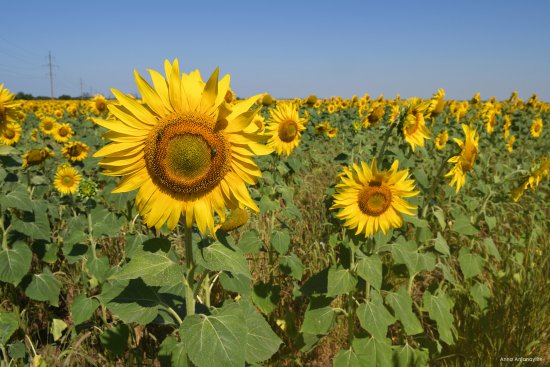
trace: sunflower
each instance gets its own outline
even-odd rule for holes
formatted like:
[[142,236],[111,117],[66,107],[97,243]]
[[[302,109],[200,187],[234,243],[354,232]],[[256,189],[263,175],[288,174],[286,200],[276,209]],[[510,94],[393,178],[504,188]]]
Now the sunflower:
[[508,152],[512,153],[513,149],[513,145],[516,139],[514,135],[512,135],[508,140],[506,143],[506,147],[508,151]]
[[271,105],[274,102],[272,96],[266,93],[262,96],[261,96],[260,100],[260,104],[267,107]]
[[507,139],[510,133],[511,121],[511,119],[509,115],[507,113],[504,117],[504,121],[505,121],[503,128],[504,134],[504,139]]
[[518,187],[512,190],[512,197],[515,203],[523,196],[525,190],[529,188],[534,191],[538,186],[544,177],[548,176],[550,168],[550,157],[543,157],[543,158],[537,169],[532,170],[531,175],[525,179],[523,181]]
[[537,118],[532,121],[532,125],[530,130],[531,134],[534,138],[538,138],[541,134],[543,126],[543,122],[541,118]]
[[326,133],[328,137],[332,139],[332,138],[336,137],[336,136],[338,132],[338,128],[330,128]]
[[58,109],[54,111],[54,115],[57,119],[61,119],[64,115],[64,112],[61,110]]
[[41,121],[41,122],[39,126],[43,133],[49,135],[53,134],[53,133],[56,129],[58,124],[54,118],[50,117],[44,117]]
[[68,123],[60,123],[62,124],[58,124],[54,130],[53,135],[54,139],[59,143],[64,143],[68,141],[74,135],[74,131]]
[[367,111],[366,113],[367,115],[363,121],[363,126],[367,128],[376,126],[382,119],[384,116],[385,112],[384,105],[381,103],[377,102],[371,106]]
[[403,125],[403,134],[405,139],[410,145],[413,152],[416,146],[424,147],[424,139],[430,139],[430,132],[425,125],[425,115],[430,104],[430,101],[423,102],[417,98],[413,98]]
[[8,90],[3,88],[4,84],[0,84],[0,126],[1,126],[10,122],[14,122],[17,120],[18,110],[21,103],[15,100],[15,95]]
[[62,165],[57,168],[54,181],[54,186],[59,193],[66,195],[74,194],[77,190],[81,180],[81,176],[79,172],[73,167],[69,165]]
[[54,156],[54,152],[47,148],[41,149],[32,149],[26,152],[22,156],[22,169],[26,168],[33,165],[37,165],[43,163],[47,159]]
[[95,153],[95,157],[104,157],[100,164],[104,169],[103,173],[110,176],[125,176],[112,192],[126,192],[140,188],[136,198],[136,204],[147,225],[158,229],[166,222],[169,229],[174,229],[183,213],[188,229],[196,222],[201,234],[214,229],[214,211],[224,222],[226,207],[232,209],[243,205],[257,211],[258,207],[251,198],[245,184],[254,184],[261,173],[253,160],[252,156],[269,154],[272,150],[259,143],[265,139],[258,134],[245,132],[260,109],[248,110],[258,99],[258,95],[230,106],[223,100],[229,87],[229,75],[218,81],[218,68],[205,84],[199,73],[181,74],[177,58],[173,63],[165,61],[166,78],[154,70],[149,70],[155,87],[151,86],[135,71],[135,79],[144,103],[116,90],[112,90],[119,103],[109,105],[109,110],[116,120],[96,120],[96,123],[111,130],[103,135],[113,142]]
[[268,141],[268,146],[272,147],[279,155],[284,154],[289,155],[299,144],[301,136],[301,132],[305,129],[304,125],[308,120],[299,117],[298,108],[294,102],[283,102],[278,104],[276,108],[270,111],[270,120],[266,127],[266,132],[270,137]]
[[320,123],[314,127],[317,134],[322,134],[329,130],[330,128],[330,123],[327,121]]
[[435,117],[440,114],[443,110],[445,106],[445,100],[444,102],[445,93],[444,89],[438,89],[438,90],[433,96],[430,102],[430,105],[428,109],[429,113],[432,118]]
[[102,115],[103,113],[107,111],[108,105],[107,101],[103,95],[97,94],[91,101],[91,108],[94,114],[98,115]]
[[444,131],[438,134],[435,140],[435,145],[437,150],[443,150],[448,140],[448,134],[447,130],[444,130]]
[[73,142],[69,142],[64,145],[61,152],[64,157],[68,160],[72,162],[77,162],[82,161],[87,158],[89,150],[88,146],[81,142],[75,141]]
[[0,126],[0,143],[7,145],[14,145],[20,140],[22,128],[18,123],[14,122],[9,122]]
[[454,138],[455,143],[457,143],[461,150],[459,154],[450,158],[447,162],[455,163],[454,167],[447,173],[445,177],[452,177],[450,184],[452,186],[456,183],[456,192],[458,192],[465,182],[465,176],[467,172],[473,169],[478,153],[478,146],[479,136],[476,130],[470,128],[468,125],[462,124],[462,128],[465,135],[465,141]]
[[373,235],[380,229],[385,233],[391,228],[398,228],[404,223],[401,214],[414,215],[415,206],[402,199],[417,195],[419,191],[414,191],[414,180],[408,178],[409,173],[407,169],[398,171],[399,161],[394,161],[389,171],[378,171],[375,160],[373,160],[371,167],[362,161],[360,166],[353,164],[353,170],[348,168],[340,175],[341,182],[337,185],[332,210],[343,209],[335,216],[345,221],[343,226],[356,230],[356,235],[363,232],[366,237]]

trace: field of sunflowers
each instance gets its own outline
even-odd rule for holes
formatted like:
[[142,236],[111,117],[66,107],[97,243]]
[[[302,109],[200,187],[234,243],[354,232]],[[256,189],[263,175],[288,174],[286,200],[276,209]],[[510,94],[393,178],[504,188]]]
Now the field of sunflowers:
[[266,93],[242,99],[230,86],[229,76],[220,77],[218,68],[205,80],[198,70],[182,74],[178,60],[166,61],[164,74],[149,69],[149,80],[135,71],[139,97],[112,89],[115,99],[20,101],[2,84],[0,91],[0,366],[318,366],[517,366],[550,363],[549,217],[550,121],[550,104],[539,100],[535,93],[524,101],[515,91],[504,102],[474,94],[470,100],[448,100],[442,88],[428,98],[414,98],[361,96],[278,100]]

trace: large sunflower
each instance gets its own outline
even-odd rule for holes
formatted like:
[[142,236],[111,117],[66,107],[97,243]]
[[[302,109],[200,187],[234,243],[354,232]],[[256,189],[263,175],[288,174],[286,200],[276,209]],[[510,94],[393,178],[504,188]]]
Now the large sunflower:
[[15,122],[17,118],[18,113],[18,109],[21,103],[15,100],[15,95],[8,90],[3,88],[4,84],[0,84],[0,126],[7,124],[9,122]]
[[304,125],[308,120],[299,117],[298,106],[293,102],[281,102],[277,104],[276,108],[270,111],[270,119],[265,129],[268,136],[269,134],[268,146],[272,147],[279,155],[283,154],[290,155],[293,150],[298,146],[301,138],[301,132],[306,129]]
[[409,173],[407,169],[398,171],[398,161],[394,162],[388,171],[378,171],[375,160],[374,159],[370,168],[366,163],[361,162],[361,166],[354,164],[352,169],[345,169],[340,176],[341,182],[336,185],[337,192],[334,196],[334,203],[331,209],[342,209],[336,216],[345,221],[343,226],[356,230],[356,234],[363,233],[367,237],[374,234],[381,229],[385,234],[389,228],[399,228],[403,223],[401,213],[413,215],[416,207],[402,198],[416,196],[419,192],[414,190],[414,180],[408,178]]
[[56,172],[54,182],[54,186],[57,191],[65,195],[74,194],[77,190],[82,177],[78,171],[73,167],[69,165],[63,165],[59,166]]
[[166,78],[157,72],[150,70],[154,87],[150,86],[136,71],[135,77],[138,88],[143,98],[142,102],[116,90],[111,90],[119,102],[108,107],[115,120],[95,120],[98,124],[112,130],[103,135],[113,142],[95,153],[95,157],[104,157],[100,164],[104,169],[103,173],[112,176],[124,176],[113,192],[125,192],[140,188],[136,198],[136,203],[146,225],[159,228],[166,222],[169,229],[174,229],[183,213],[187,228],[196,222],[200,232],[205,233],[207,229],[212,233],[214,228],[214,211],[224,222],[226,207],[232,209],[244,205],[258,212],[258,207],[251,198],[245,184],[254,184],[261,173],[252,158],[256,155],[270,154],[271,149],[259,143],[263,139],[254,132],[258,127],[248,128],[260,108],[249,111],[259,96],[255,96],[232,105],[227,104],[224,98],[229,87],[229,75],[218,81],[218,68],[205,84],[199,73],[181,74],[177,58],[172,65],[167,59],[165,65]]
[[84,160],[88,155],[89,147],[85,144],[81,142],[76,141],[70,142],[65,144],[62,149],[62,155],[68,160],[72,162],[78,162]]
[[458,192],[465,182],[465,176],[468,171],[472,170],[478,154],[478,146],[479,136],[475,129],[471,129],[468,125],[462,124],[462,128],[465,135],[465,141],[454,138],[453,140],[457,143],[461,150],[459,154],[449,159],[448,162],[455,163],[454,167],[447,173],[445,177],[452,177],[450,184],[452,186],[456,184],[456,192]]

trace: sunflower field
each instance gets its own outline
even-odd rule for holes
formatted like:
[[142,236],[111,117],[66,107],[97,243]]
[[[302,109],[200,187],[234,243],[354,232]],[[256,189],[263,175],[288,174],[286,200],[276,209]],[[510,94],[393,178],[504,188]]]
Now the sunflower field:
[[525,101],[515,92],[504,102],[475,94],[470,101],[448,100],[442,88],[428,98],[340,97],[279,100],[266,93],[242,99],[231,89],[229,76],[220,77],[218,68],[205,80],[198,70],[182,74],[178,60],[166,61],[164,74],[149,69],[150,81],[135,71],[138,97],[113,89],[115,99],[18,101],[5,85],[0,85],[0,366],[333,366],[494,366],[550,363],[550,306],[548,248],[550,243],[548,174],[550,167],[550,104],[539,100],[535,93]]

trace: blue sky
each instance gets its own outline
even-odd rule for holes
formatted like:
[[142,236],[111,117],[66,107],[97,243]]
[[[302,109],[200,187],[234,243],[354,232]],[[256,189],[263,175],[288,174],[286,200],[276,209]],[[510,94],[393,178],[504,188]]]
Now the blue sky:
[[46,65],[49,50],[54,58],[54,94],[80,95],[80,78],[87,93],[110,94],[110,87],[129,93],[137,93],[133,75],[134,68],[148,79],[147,68],[163,71],[163,60],[178,57],[184,73],[199,68],[205,79],[218,65],[222,74],[231,74],[231,87],[241,97],[267,92],[278,98],[304,97],[311,93],[321,97],[363,95],[394,97],[398,93],[405,97],[415,96],[428,97],[439,88],[445,88],[448,98],[467,99],[479,91],[484,100],[494,95],[499,99],[507,98],[514,89],[525,99],[536,92],[542,100],[550,101],[550,2],[546,1],[341,1],[203,1],[90,1],[27,1],[4,1],[0,42],[0,82],[13,92],[22,91],[36,95],[50,95],[50,88]]

